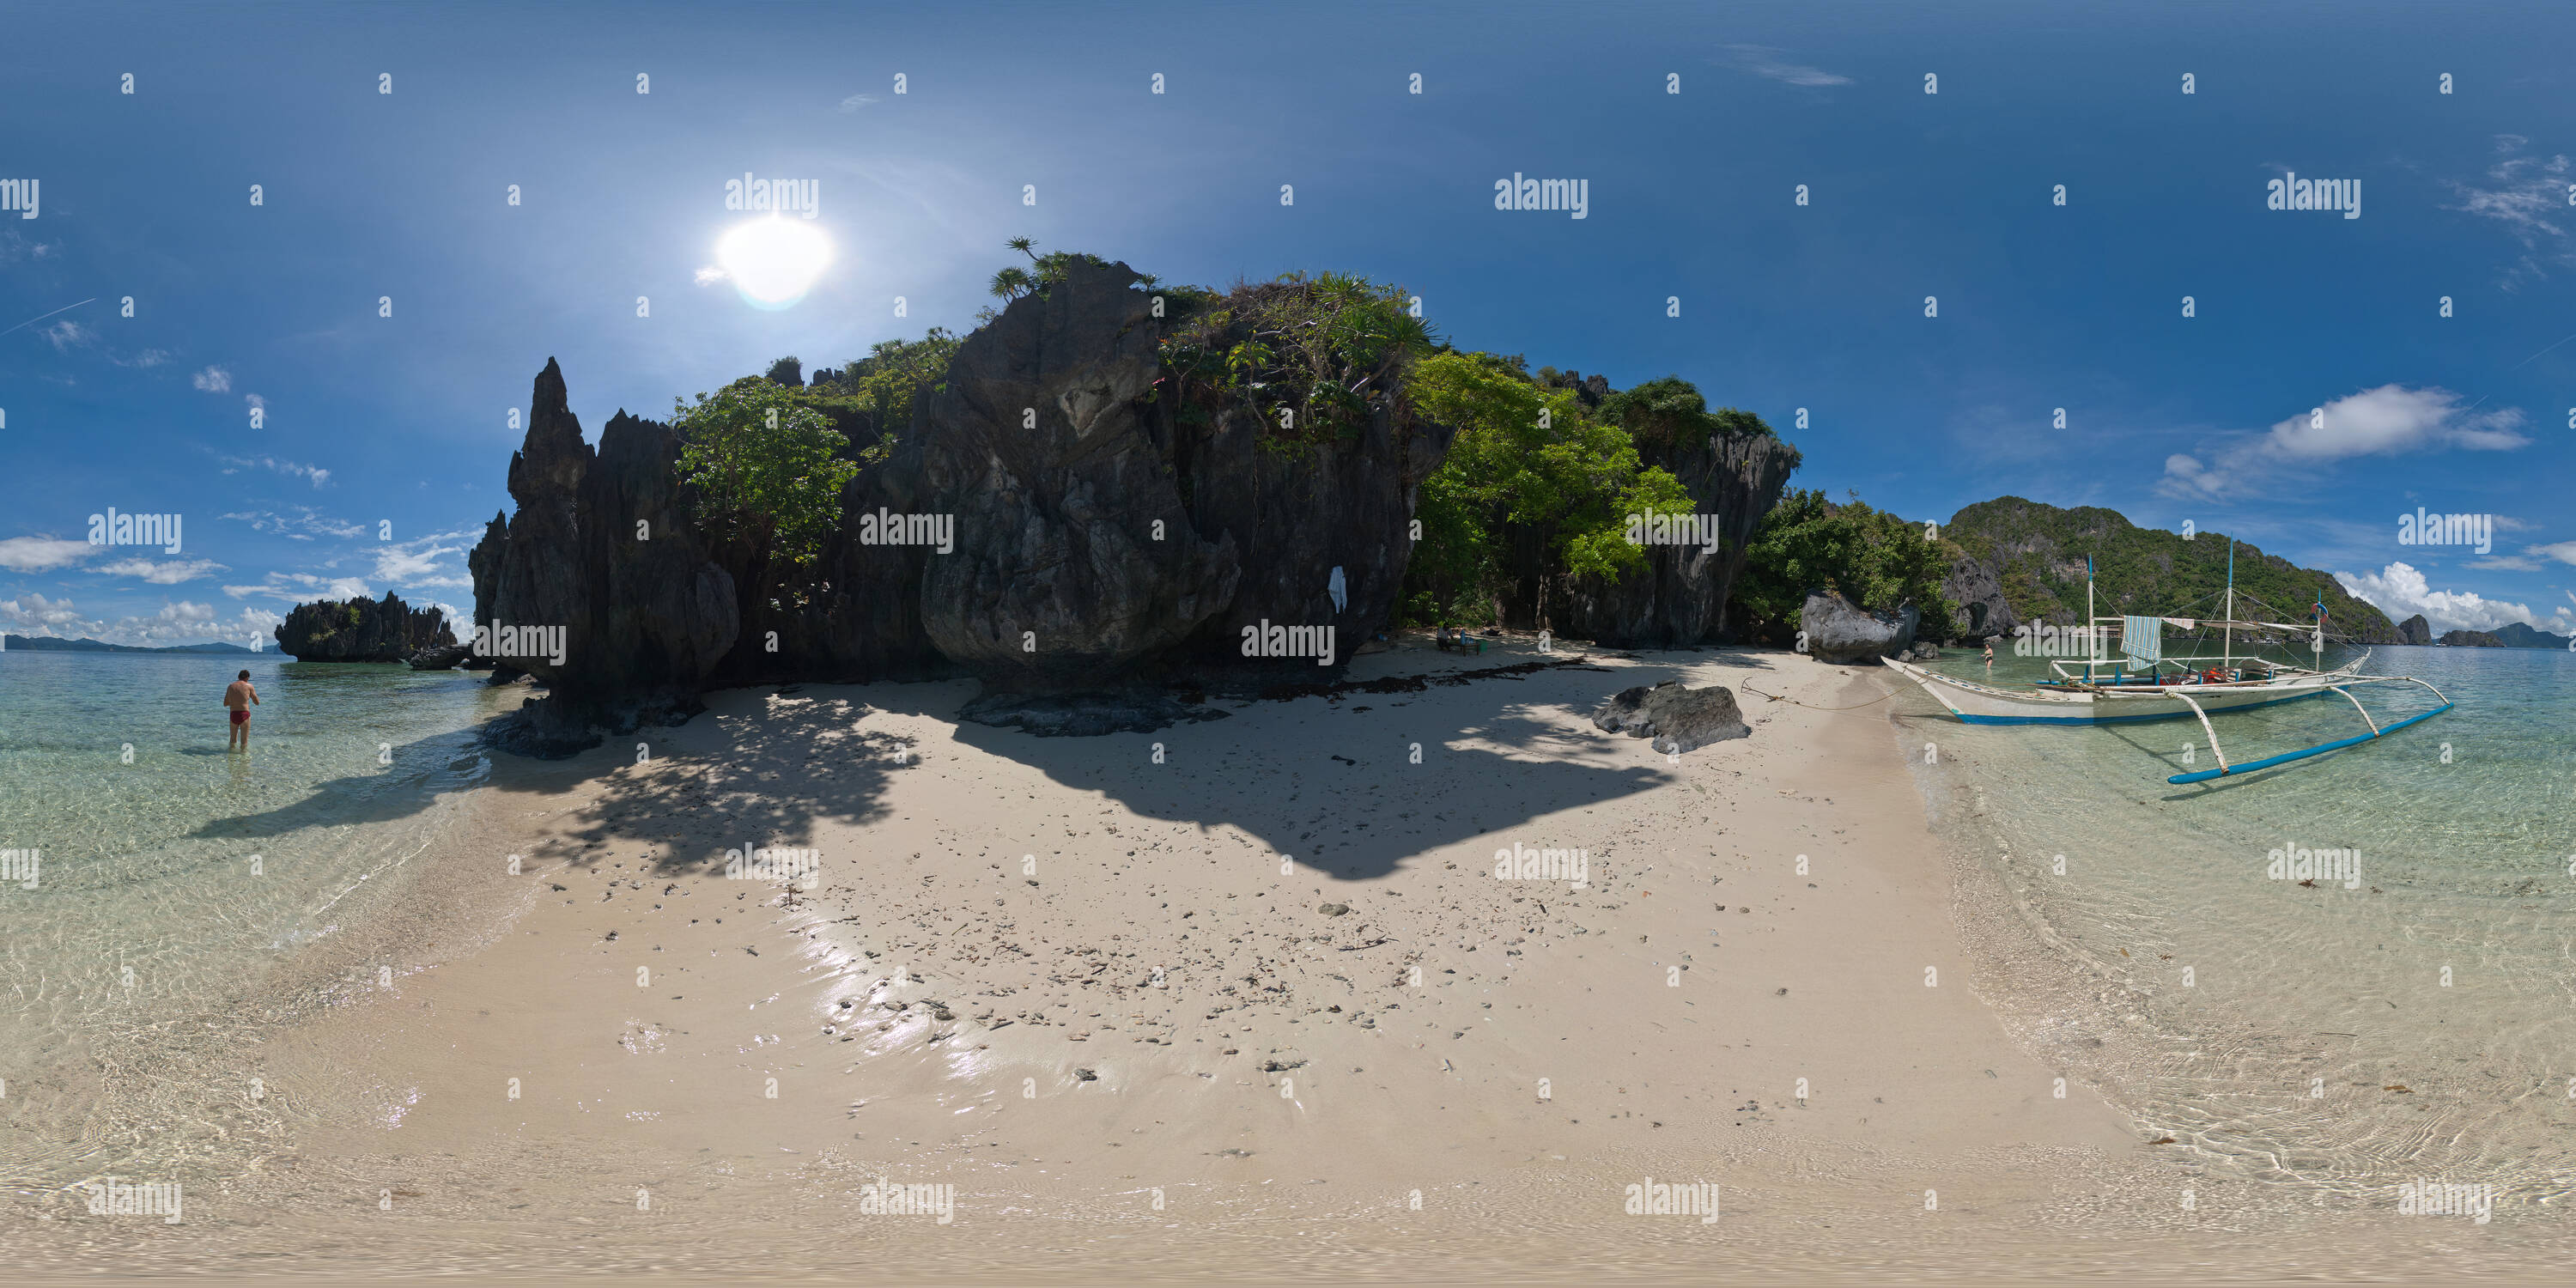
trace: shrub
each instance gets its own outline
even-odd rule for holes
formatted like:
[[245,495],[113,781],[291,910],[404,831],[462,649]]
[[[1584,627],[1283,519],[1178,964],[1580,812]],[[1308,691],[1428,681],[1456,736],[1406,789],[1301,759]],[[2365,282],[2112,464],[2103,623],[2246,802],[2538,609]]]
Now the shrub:
[[843,490],[862,463],[843,455],[849,441],[810,403],[810,391],[786,387],[759,377],[745,377],[710,396],[698,393],[696,405],[677,402],[673,424],[682,436],[680,475],[695,491],[698,522],[720,540],[751,542],[782,575],[780,584],[793,588],[809,584],[828,538],[840,523]]
[[1172,398],[1176,420],[1202,425],[1229,408],[1249,406],[1258,411],[1264,444],[1287,450],[1356,435],[1382,407],[1401,421],[1409,415],[1405,375],[1407,366],[1439,345],[1400,288],[1326,272],[1286,275],[1272,282],[1240,285],[1225,295],[1190,286],[1163,291],[1170,327],[1161,342],[1162,373],[1155,396]]
[[1919,638],[1950,639],[1952,607],[1941,589],[1951,564],[1951,546],[1926,537],[1924,528],[1852,498],[1848,504],[1831,504],[1819,490],[1792,490],[1763,520],[1749,549],[1749,560],[1731,593],[1753,631],[1776,636],[1794,630],[1808,589],[1836,589],[1866,609],[1894,609],[1909,601],[1920,610]]
[[1564,574],[1619,578],[1645,564],[1644,550],[1625,540],[1625,515],[1646,510],[1685,511],[1692,503],[1677,478],[1659,467],[1643,466],[1630,432],[1589,415],[1576,393],[1532,380],[1523,361],[1482,353],[1445,352],[1416,363],[1409,396],[1422,415],[1457,429],[1443,464],[1423,485],[1417,512],[1425,530],[1408,569],[1404,616],[1415,624],[1483,624],[1492,620],[1508,569],[1505,552],[1513,528],[1530,533],[1550,554],[1547,577]]

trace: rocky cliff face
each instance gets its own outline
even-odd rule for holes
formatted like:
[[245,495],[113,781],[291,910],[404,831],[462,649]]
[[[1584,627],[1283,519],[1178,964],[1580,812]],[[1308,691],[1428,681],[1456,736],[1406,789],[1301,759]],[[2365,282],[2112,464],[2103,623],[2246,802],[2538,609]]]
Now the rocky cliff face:
[[[925,392],[887,459],[862,469],[844,493],[844,521],[824,554],[821,587],[803,600],[775,592],[757,551],[710,544],[696,534],[676,468],[680,444],[671,427],[618,414],[595,453],[583,443],[554,363],[540,375],[527,439],[510,472],[517,516],[496,517],[470,560],[482,622],[565,628],[566,660],[512,659],[551,691],[504,738],[525,750],[550,751],[597,741],[593,726],[619,730],[696,709],[695,694],[715,685],[806,679],[851,682],[972,673],[993,693],[1048,695],[1140,685],[1177,662],[1239,660],[1241,625],[1336,626],[1336,667],[1391,618],[1410,548],[1408,526],[1419,481],[1439,465],[1449,434],[1436,425],[1394,426],[1383,413],[1352,439],[1282,451],[1262,445],[1249,412],[1186,428],[1154,400],[1162,325],[1125,265],[1076,265],[1049,289],[1020,299],[960,345],[938,387]],[[869,543],[862,536],[867,515],[928,516],[950,547]]]
[[423,649],[452,645],[457,641],[439,609],[412,609],[390,590],[380,602],[359,598],[344,601],[323,601],[297,605],[273,634],[282,651],[301,661],[365,662],[401,662]]
[[1823,661],[1845,664],[1869,662],[1881,657],[1903,655],[1911,649],[1921,613],[1910,603],[1897,610],[1868,611],[1839,592],[1819,588],[1809,592],[1802,608],[1800,626],[1807,653]]
[[[1258,414],[1245,409],[1224,413],[1205,426],[1184,427],[1158,415],[1158,433],[1174,443],[1175,474],[1190,528],[1232,554],[1233,591],[1185,645],[1183,655],[1197,661],[1243,663],[1243,630],[1267,624],[1334,627],[1336,669],[1363,642],[1391,625],[1411,551],[1410,526],[1422,479],[1438,468],[1452,435],[1448,428],[1429,424],[1399,425],[1381,408],[1352,439],[1304,445],[1286,453],[1261,445]],[[1277,659],[1274,668],[1315,670],[1315,659]]]
[[509,489],[519,508],[516,516],[497,515],[469,559],[477,600],[476,656],[496,658],[534,677],[550,691],[504,733],[515,746],[538,751],[595,741],[592,725],[628,732],[639,723],[694,711],[702,683],[734,644],[742,628],[735,578],[694,534],[674,470],[679,441],[670,427],[618,413],[604,428],[597,451],[584,442],[558,366],[551,360],[535,382],[527,439],[510,466]]
[[1571,638],[1589,638],[1612,647],[1671,647],[1720,638],[1726,630],[1725,610],[1730,591],[1748,556],[1748,548],[1764,516],[1776,505],[1799,458],[1797,450],[1770,434],[1718,433],[1701,443],[1679,447],[1640,441],[1638,454],[1645,465],[1662,467],[1677,477],[1692,498],[1696,513],[1719,515],[1723,541],[1714,553],[1695,546],[1648,546],[1645,567],[1613,582],[1587,577],[1570,578],[1559,630]]
[[1170,440],[1157,441],[1138,401],[1152,392],[1160,360],[1148,295],[1129,289],[1137,276],[1124,268],[1078,267],[1051,291],[1019,300],[959,347],[944,382],[917,415],[922,487],[934,510],[956,516],[956,550],[927,558],[922,583],[922,627],[935,650],[1004,690],[1049,692],[1116,683],[1181,642],[1233,600],[1241,574],[1239,547],[1201,532],[1184,508]]
[[1943,594],[1953,605],[1954,628],[1960,640],[1973,640],[2009,635],[2022,623],[2006,595],[1995,567],[1962,551],[1955,556],[1943,584]]
[[2399,642],[2410,645],[2430,645],[2436,640],[2428,621],[2422,614],[2416,614],[2398,625]]

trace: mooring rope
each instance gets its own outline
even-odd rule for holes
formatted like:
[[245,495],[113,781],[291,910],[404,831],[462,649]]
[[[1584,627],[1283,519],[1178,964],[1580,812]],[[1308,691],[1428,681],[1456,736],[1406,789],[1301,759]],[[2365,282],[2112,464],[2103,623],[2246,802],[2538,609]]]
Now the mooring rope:
[[1785,702],[1820,711],[1844,711],[1858,709],[1884,701],[1893,696],[1893,692],[1882,695],[1878,698],[1859,704],[1843,707],[1819,707],[1782,696],[1763,693],[1746,683],[1739,686],[1745,691],[1775,702]]

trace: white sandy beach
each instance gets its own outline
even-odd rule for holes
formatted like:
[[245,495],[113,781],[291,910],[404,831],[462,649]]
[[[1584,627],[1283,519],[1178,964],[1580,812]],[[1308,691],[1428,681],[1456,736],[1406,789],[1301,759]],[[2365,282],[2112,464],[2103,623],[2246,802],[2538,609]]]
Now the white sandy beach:
[[[230,1270],[572,1272],[620,1268],[795,1276],[857,1266],[901,1279],[1658,1277],[2071,1273],[2111,1265],[2145,1277],[2257,1275],[2377,1242],[2377,1268],[2443,1265],[2444,1243],[2388,1245],[2387,1228],[2322,1213],[2292,1230],[2229,1203],[2172,1148],[2015,1044],[1983,1002],[1944,860],[1890,728],[1889,677],[1776,651],[1681,651],[1397,693],[1216,704],[1229,718],[1136,735],[1050,740],[950,720],[973,683],[722,692],[686,727],[648,730],[563,763],[510,762],[478,793],[472,834],[420,878],[461,906],[506,901],[515,911],[432,941],[485,947],[395,964],[395,981],[267,1043],[266,1071],[296,1144],[221,1192],[193,1192],[186,1227],[114,1226],[115,1261]],[[1668,678],[1739,689],[1753,734],[1670,759],[1582,718],[1607,693]],[[1351,679],[1498,666],[1534,657],[1525,641],[1473,658],[1408,647],[1356,659]],[[721,876],[727,848],[812,850],[814,889]],[[1720,1219],[1623,1213],[1628,1185],[1717,1184]],[[1517,847],[1584,850],[1587,882],[1496,879],[1495,853]],[[949,1219],[863,1211],[865,1185],[953,1185]],[[30,1240],[30,1266],[71,1265],[74,1250]]]

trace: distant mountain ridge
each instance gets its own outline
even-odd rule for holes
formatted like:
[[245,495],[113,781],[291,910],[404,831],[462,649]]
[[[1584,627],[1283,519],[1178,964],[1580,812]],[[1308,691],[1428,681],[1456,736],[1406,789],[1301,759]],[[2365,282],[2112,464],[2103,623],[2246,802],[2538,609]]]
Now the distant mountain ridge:
[[[1949,582],[1964,626],[1981,635],[2029,622],[2081,623],[2086,611],[2086,558],[2093,557],[2095,614],[2219,617],[2228,580],[2229,541],[2226,534],[2203,531],[2189,538],[2159,529],[2140,528],[2116,511],[2098,507],[2061,508],[2010,495],[1962,508],[1939,533],[1965,555]],[[2307,620],[2316,601],[2327,606],[2329,635],[2366,643],[2403,643],[2398,626],[2380,609],[2345,592],[2327,572],[2297,566],[2240,540],[2235,545],[2236,616],[2295,623]],[[2245,602],[2249,596],[2271,607],[2267,615]]]
[[2490,632],[2502,646],[2512,648],[2548,648],[2564,650],[2570,648],[2570,637],[2540,630],[2528,624],[2517,622],[2499,627]]
[[249,654],[254,650],[224,642],[210,642],[180,646],[154,647],[111,644],[88,638],[32,637],[9,634],[0,639],[5,641],[5,649],[11,651],[170,653],[207,654]]

